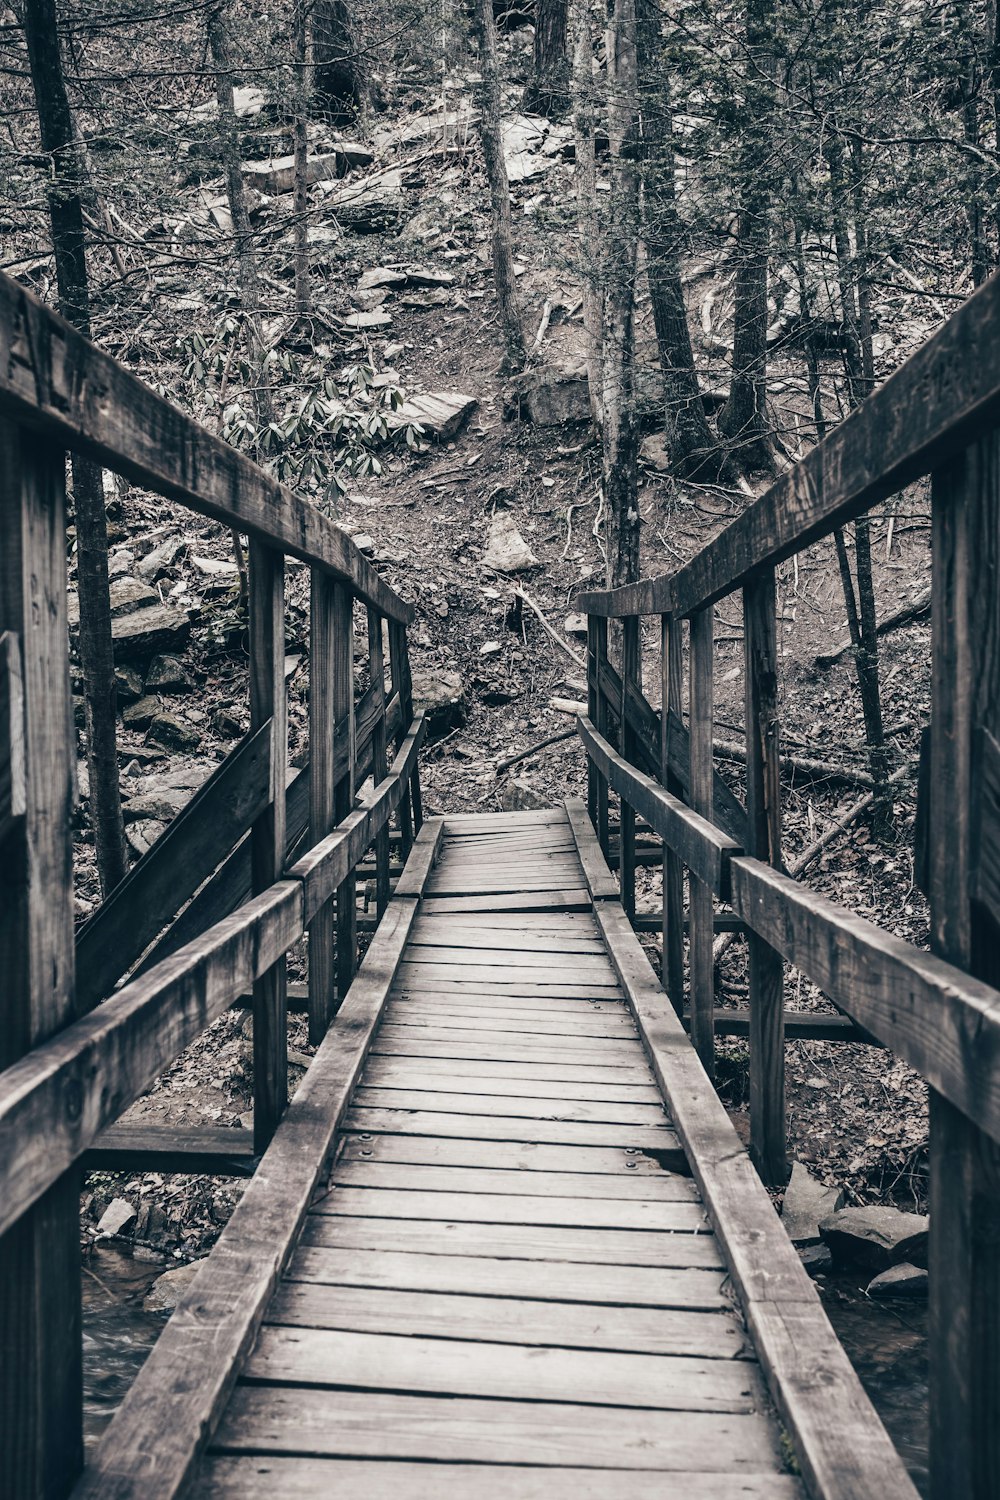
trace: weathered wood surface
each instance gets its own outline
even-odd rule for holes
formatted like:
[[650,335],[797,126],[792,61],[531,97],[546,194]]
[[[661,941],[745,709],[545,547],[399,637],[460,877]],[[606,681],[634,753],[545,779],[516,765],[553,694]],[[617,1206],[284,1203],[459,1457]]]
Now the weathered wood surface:
[[309,501],[293,494],[250,460],[160,396],[6,275],[0,275],[0,414],[37,431],[46,444],[84,452],[134,482],[328,571],[351,586],[358,597],[404,625],[413,619],[413,607],[401,600],[370,565],[348,536]]
[[[337,1024],[321,1045],[266,1154],[214,1250],[176,1311],[98,1448],[77,1491],[77,1500],[133,1500],[140,1495],[174,1496],[183,1488],[207,1434],[213,1429],[253,1340],[326,1166],[331,1146],[364,1060],[416,910],[412,897],[394,901],[338,1014]],[[426,836],[415,848],[413,860],[425,870],[439,830],[428,823]],[[150,1454],[150,1433],[156,1433],[155,1453]]]

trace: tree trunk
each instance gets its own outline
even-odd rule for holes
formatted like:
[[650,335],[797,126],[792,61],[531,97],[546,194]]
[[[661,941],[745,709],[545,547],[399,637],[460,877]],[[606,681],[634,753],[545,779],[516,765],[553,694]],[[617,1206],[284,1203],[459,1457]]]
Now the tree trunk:
[[238,127],[235,111],[233,83],[233,64],[228,29],[220,7],[208,13],[208,39],[216,74],[216,90],[219,114],[219,137],[230,213],[233,223],[237,276],[247,332],[254,387],[254,404],[259,427],[272,419],[273,407],[265,362],[265,351],[260,311],[261,295],[254,243],[242,174]]
[[535,26],[532,76],[523,93],[522,107],[526,112],[539,114],[554,118],[565,114],[569,106],[570,71],[567,50],[567,24],[568,0],[535,0]]
[[681,277],[680,258],[683,232],[675,196],[670,83],[661,61],[664,49],[658,0],[637,0],[637,40],[641,119],[645,166],[642,196],[642,228],[646,251],[646,267],[664,389],[665,421],[664,436],[672,470],[678,477],[696,480],[731,479],[731,464],[709,427],[697,377]]
[[336,124],[352,123],[362,106],[364,92],[358,63],[355,36],[347,0],[315,0],[312,16],[313,58],[313,96],[317,111]]
[[308,50],[305,0],[295,0],[293,42],[294,105],[293,128],[294,156],[294,272],[295,306],[297,314],[308,314],[311,303],[309,266],[307,101],[308,97]]
[[585,355],[591,412],[596,426],[601,427],[603,420],[602,369],[601,364],[602,312],[598,247],[599,231],[596,198],[596,171],[594,125],[593,43],[588,0],[572,0],[573,58],[572,80],[575,153],[574,183],[577,207],[578,240],[580,245],[579,269],[583,286],[583,308]]
[[719,416],[719,429],[730,441],[735,461],[748,470],[771,471],[773,463],[766,411],[768,250],[769,244],[769,196],[768,182],[772,145],[773,88],[770,81],[771,59],[767,28],[769,0],[749,0],[746,25],[747,54],[739,149],[739,199],[732,372],[729,397]]
[[640,531],[637,485],[638,437],[635,414],[634,314],[639,224],[638,91],[635,0],[616,0],[607,31],[608,85],[608,128],[611,164],[610,210],[605,231],[603,265],[603,486],[609,521],[611,580],[614,587],[639,577]]
[[490,193],[493,271],[505,351],[501,369],[503,374],[513,374],[523,369],[527,358],[517,299],[513,263],[513,234],[508,177],[504,158],[501,125],[501,107],[496,28],[492,0],[475,0],[475,27],[480,55],[481,87],[481,137],[485,169]]
[[[71,463],[77,538],[78,587],[80,612],[80,654],[84,686],[90,807],[100,885],[105,898],[127,871],[117,763],[116,724],[117,709],[109,592],[107,527],[101,467],[75,454]],[[49,210],[60,306],[63,315],[85,335],[90,335],[90,303],[81,194],[85,186],[85,169],[74,143],[73,123],[62,68],[54,0],[24,0],[24,25],[43,150],[52,158]]]

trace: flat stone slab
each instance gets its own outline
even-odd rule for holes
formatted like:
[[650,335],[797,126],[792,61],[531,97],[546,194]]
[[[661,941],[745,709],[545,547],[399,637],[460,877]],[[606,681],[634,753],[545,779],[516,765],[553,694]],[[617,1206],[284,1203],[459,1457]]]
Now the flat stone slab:
[[819,1226],[821,1237],[829,1247],[836,1261],[854,1262],[878,1272],[903,1262],[918,1264],[927,1260],[928,1216],[906,1213],[890,1207],[874,1205],[846,1208],[824,1219]]
[[[370,165],[374,159],[373,151],[358,143],[338,142],[331,152],[311,155],[307,158],[306,176],[308,184],[332,180],[343,176],[354,167]],[[270,196],[280,196],[293,191],[295,183],[295,159],[293,154],[261,162],[244,162],[242,168],[245,181],[260,192]]]
[[119,617],[112,620],[112,638],[116,663],[182,649],[190,634],[191,618],[188,612],[157,604]]
[[928,1271],[907,1261],[890,1267],[875,1277],[869,1284],[866,1290],[868,1296],[878,1299],[900,1298],[915,1299],[923,1299],[928,1296]]
[[387,424],[391,431],[397,431],[411,425],[420,424],[424,437],[433,441],[445,441],[455,436],[478,405],[478,399],[456,391],[442,391],[411,396],[397,411],[386,415]]
[[504,574],[511,574],[529,570],[539,565],[537,558],[520,532],[510,512],[498,512],[492,521],[487,546],[482,559],[483,566]]

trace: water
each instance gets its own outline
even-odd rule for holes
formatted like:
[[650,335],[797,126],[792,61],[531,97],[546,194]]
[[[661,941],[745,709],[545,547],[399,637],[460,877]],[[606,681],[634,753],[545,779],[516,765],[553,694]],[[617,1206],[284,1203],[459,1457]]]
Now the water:
[[826,1276],[817,1283],[826,1312],[847,1353],[921,1495],[929,1495],[928,1460],[928,1386],[927,1305],[925,1301],[867,1299],[864,1289],[869,1277],[843,1272]]
[[[827,1276],[816,1283],[831,1322],[922,1496],[928,1494],[927,1455],[927,1312],[925,1302],[880,1302],[865,1297],[866,1276],[839,1273]],[[88,1449],[96,1442],[139,1371],[164,1324],[163,1316],[144,1312],[142,1302],[153,1281],[167,1266],[137,1260],[112,1248],[99,1247],[88,1257],[83,1278],[84,1328],[84,1430]]]
[[84,1436],[88,1452],[98,1440],[135,1378],[164,1325],[164,1317],[143,1312],[143,1299],[156,1277],[168,1268],[165,1264],[145,1262],[108,1247],[96,1247],[85,1258],[82,1282],[84,1385]]

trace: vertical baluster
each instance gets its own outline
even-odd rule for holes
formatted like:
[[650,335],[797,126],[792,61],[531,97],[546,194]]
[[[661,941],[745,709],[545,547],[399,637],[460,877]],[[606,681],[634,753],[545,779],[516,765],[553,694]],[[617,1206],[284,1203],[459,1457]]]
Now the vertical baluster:
[[[53,445],[0,421],[0,631],[16,635],[21,665],[20,691],[12,693],[11,733],[23,750],[23,810],[7,828],[0,875],[0,1070],[55,1034],[75,1018],[71,817],[74,798],[75,748],[70,696],[66,607],[64,457]],[[14,1500],[62,1500],[82,1468],[82,1365],[79,1244],[79,1171],[67,1171],[0,1240],[0,1488]]]
[[[397,750],[409,728],[412,715],[412,690],[409,682],[408,659],[405,649],[405,627],[395,621],[390,621],[389,630],[390,658],[390,675],[393,694],[398,696],[400,711],[400,726],[396,738]],[[406,786],[400,803],[399,816],[402,858],[404,863],[408,859],[414,837],[413,814],[410,785]]]
[[[309,739],[310,843],[315,844],[330,832],[335,822],[336,749],[333,676],[337,583],[324,571],[315,567],[311,570]],[[308,1003],[310,1044],[317,1047],[325,1035],[335,1011],[335,939],[332,897],[317,913],[308,928]]]
[[[588,615],[587,632],[587,714],[592,724],[596,725],[597,720],[599,687],[597,679],[597,646],[596,642],[597,616]],[[588,794],[588,812],[591,823],[596,830],[598,799],[599,773],[595,764],[588,755],[587,760]]]
[[[976,900],[976,854],[982,821],[996,814],[983,794],[982,769],[1000,743],[1000,437],[993,432],[932,477],[932,696],[929,831],[929,884],[932,950],[995,986],[1000,985],[1000,925],[985,903]],[[932,1500],[993,1500],[1000,1492],[1000,1147],[932,1089],[930,1093],[930,1458]]]
[[[372,735],[372,776],[376,785],[385,778],[387,771],[387,749],[385,675],[382,627],[382,615],[369,605],[367,615],[370,679],[376,695],[376,718]],[[376,836],[376,914],[380,920],[390,899],[390,847],[388,821]]]
[[[664,843],[662,872],[663,894],[662,942],[663,946],[662,974],[664,987],[677,1014],[683,1015],[684,1002],[683,975],[683,866],[676,854]],[[665,613],[661,618],[661,761],[660,778],[665,789],[680,796],[680,787],[670,771],[670,744],[673,715],[679,722],[682,709],[682,662],[681,623]]]
[[[409,659],[407,634],[404,626],[400,626],[400,656],[402,667],[401,680],[404,732],[409,728],[414,716],[412,681]],[[419,776],[419,762],[415,761],[409,782],[412,811],[414,836],[419,833],[423,823],[422,800]]]
[[[714,705],[713,690],[714,647],[714,609],[709,607],[698,612],[690,618],[690,798],[693,809],[708,819],[712,818]],[[713,898],[711,889],[689,872],[689,945],[691,1038],[710,1078],[714,1078],[714,1015]]]
[[[608,703],[602,680],[604,670],[608,661],[608,623],[606,617],[594,617],[594,644],[595,678],[597,690],[595,727],[601,736],[608,738]],[[609,791],[607,779],[599,774],[597,780],[597,807],[596,828],[601,848],[607,858],[609,851]]]
[[[338,824],[349,815],[354,805],[356,772],[356,732],[355,728],[353,598],[348,586],[336,584],[333,608],[332,697],[333,715],[339,738],[347,745],[347,761],[334,789],[334,825]],[[337,951],[337,1007],[341,1004],[352,982],[357,964],[356,878],[353,869],[336,891]]]
[[[622,624],[621,695],[620,707],[621,749],[622,757],[631,763],[635,760],[635,735],[628,718],[628,700],[630,689],[637,686],[641,689],[641,620],[638,615],[624,617]],[[635,915],[635,810],[621,797],[620,802],[619,880],[622,908],[631,921]]]
[[[748,854],[781,868],[781,821],[775,585],[773,568],[746,582],[743,591],[745,659],[745,715],[746,721]],[[781,956],[752,932],[748,936],[749,951],[751,1156],[762,1178],[770,1186],[782,1186],[786,1180],[784,1044],[783,1004],[784,968]]]
[[[251,541],[249,552],[250,585],[249,602],[250,705],[251,733],[271,721],[269,805],[254,823],[251,833],[252,890],[258,894],[281,877],[286,839],[287,720],[284,663],[284,557],[260,542]],[[254,1149],[259,1154],[267,1148],[287,1103],[287,1018],[286,963],[283,956],[253,986],[254,1116]]]

